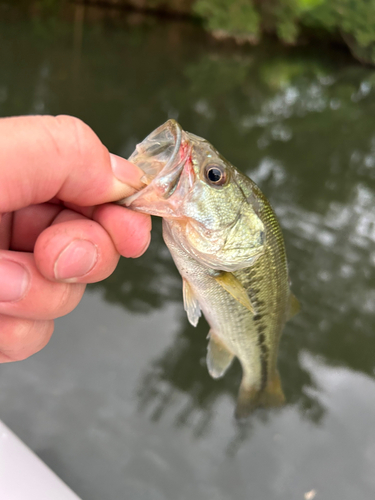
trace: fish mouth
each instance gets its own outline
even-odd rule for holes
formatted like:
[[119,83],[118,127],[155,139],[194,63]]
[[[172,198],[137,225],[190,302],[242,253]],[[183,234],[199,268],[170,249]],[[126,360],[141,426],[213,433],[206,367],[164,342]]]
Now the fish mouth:
[[142,180],[147,186],[134,194],[116,202],[137,211],[154,215],[176,217],[176,211],[175,200],[170,199],[174,193],[183,191],[188,187],[192,185],[191,175],[187,178],[189,186],[186,186],[186,182],[182,182],[182,173],[191,148],[187,140],[186,134],[175,120],[171,119],[155,130],[138,145],[128,160],[140,168],[144,173]]

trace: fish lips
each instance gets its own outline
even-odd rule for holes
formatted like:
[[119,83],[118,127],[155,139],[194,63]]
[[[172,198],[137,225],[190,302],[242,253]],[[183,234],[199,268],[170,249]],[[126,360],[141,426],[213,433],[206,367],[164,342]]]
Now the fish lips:
[[[163,217],[178,217],[178,208],[181,200],[194,184],[194,171],[187,163],[191,147],[188,139],[181,127],[175,120],[170,119],[154,131],[141,142],[128,160],[141,168],[145,174],[142,179],[147,184],[144,188],[132,195],[121,200],[117,203],[141,212]],[[184,171],[186,175],[182,175]]]

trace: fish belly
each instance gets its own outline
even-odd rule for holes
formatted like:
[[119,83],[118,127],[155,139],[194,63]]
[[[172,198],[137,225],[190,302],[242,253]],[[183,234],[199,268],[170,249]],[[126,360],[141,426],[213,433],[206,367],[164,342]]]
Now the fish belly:
[[238,358],[241,364],[248,383],[260,387],[262,370],[261,361],[261,353],[252,313],[232,297],[227,291],[222,288],[210,274],[210,270],[203,266],[194,259],[177,244],[170,235],[167,224],[163,220],[163,236],[182,278],[188,282],[211,329],[209,335],[216,335],[228,351]]

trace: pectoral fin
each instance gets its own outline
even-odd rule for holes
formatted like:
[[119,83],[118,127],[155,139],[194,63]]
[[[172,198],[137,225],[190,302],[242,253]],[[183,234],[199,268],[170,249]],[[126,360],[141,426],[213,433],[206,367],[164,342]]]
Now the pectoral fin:
[[300,308],[300,304],[298,300],[292,292],[290,292],[289,301],[289,309],[287,315],[287,320],[291,319],[294,316],[299,312]]
[[215,275],[215,280],[236,300],[249,310],[255,315],[255,312],[248,295],[245,289],[238,279],[230,272],[223,272],[216,276]]
[[183,291],[184,309],[186,310],[189,322],[195,327],[197,324],[201,315],[201,310],[198,302],[188,282],[183,278]]
[[213,331],[211,330],[209,334],[209,341],[207,351],[207,364],[208,370],[211,376],[216,379],[222,377],[226,371],[229,367],[234,357],[234,355],[225,347],[223,343]]

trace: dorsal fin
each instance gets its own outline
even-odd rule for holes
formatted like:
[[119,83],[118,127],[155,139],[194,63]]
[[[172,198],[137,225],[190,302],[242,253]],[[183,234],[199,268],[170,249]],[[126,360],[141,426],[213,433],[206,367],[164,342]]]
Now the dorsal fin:
[[298,300],[292,292],[290,292],[289,299],[289,308],[287,312],[287,320],[291,319],[293,317],[300,311],[300,304]]

